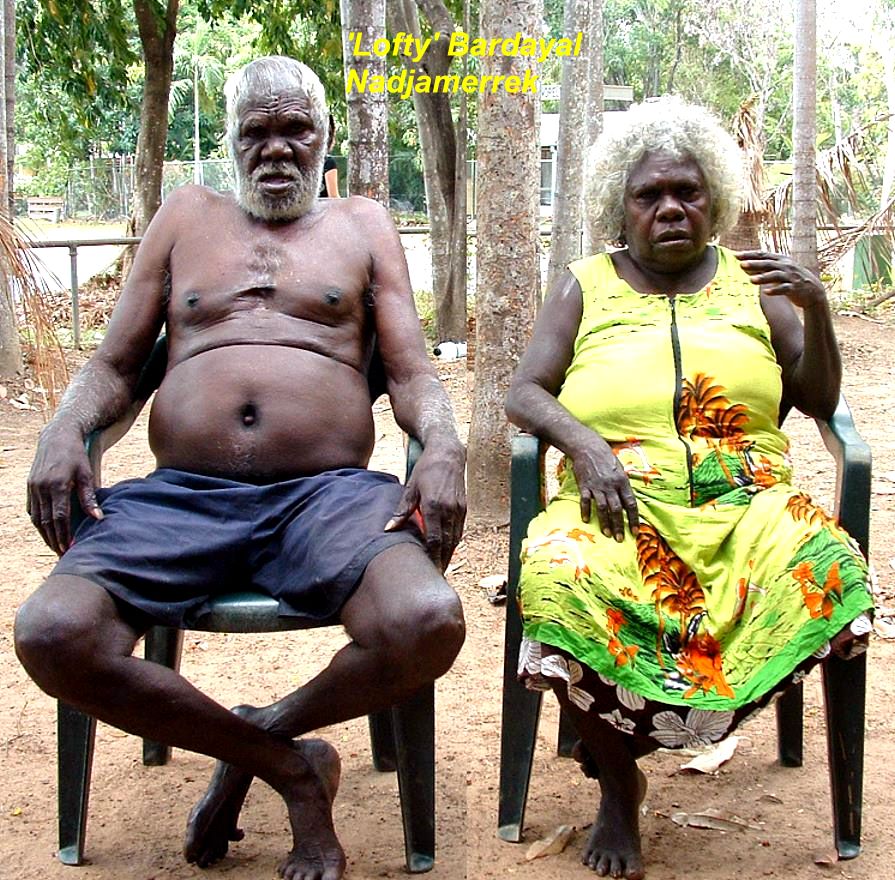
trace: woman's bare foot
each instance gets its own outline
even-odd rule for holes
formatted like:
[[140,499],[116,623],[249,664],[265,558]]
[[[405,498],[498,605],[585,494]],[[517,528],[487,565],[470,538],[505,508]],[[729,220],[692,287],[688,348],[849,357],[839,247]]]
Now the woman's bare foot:
[[302,740],[295,745],[311,771],[297,776],[276,788],[287,804],[293,835],[293,848],[279,866],[278,873],[286,880],[340,880],[345,871],[346,859],[333,827],[332,804],[338,788],[340,775],[340,759],[335,749],[323,740]]
[[599,811],[589,838],[582,855],[582,862],[593,870],[599,876],[608,876],[630,880],[642,880],[645,874],[641,850],[639,827],[639,807],[645,796],[647,785],[645,775],[635,766],[633,779],[606,779],[607,773],[601,780],[602,795]]

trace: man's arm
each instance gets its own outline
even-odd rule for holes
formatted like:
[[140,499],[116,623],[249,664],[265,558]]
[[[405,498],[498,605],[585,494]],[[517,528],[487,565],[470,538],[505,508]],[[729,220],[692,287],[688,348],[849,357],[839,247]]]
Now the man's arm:
[[423,453],[415,467],[398,508],[386,529],[400,528],[417,509],[423,518],[427,549],[434,562],[444,571],[461,536],[466,512],[465,480],[465,449],[458,436],[450,401],[428,356],[414,303],[406,261],[398,233],[386,210],[374,202],[358,199],[352,210],[368,244],[372,263],[371,276],[374,294],[375,326],[395,419],[403,430],[419,439],[423,446]]
[[135,386],[165,318],[164,287],[177,219],[184,209],[188,194],[174,193],[159,211],[147,230],[138,249],[132,269],[113,313],[106,333],[98,349],[70,384],[52,420],[42,431],[28,481],[27,508],[33,523],[47,544],[60,556],[71,543],[69,519],[71,492],[76,491],[84,512],[96,518],[103,518],[96,500],[94,480],[84,447],[84,439],[92,431],[114,423],[131,406]]

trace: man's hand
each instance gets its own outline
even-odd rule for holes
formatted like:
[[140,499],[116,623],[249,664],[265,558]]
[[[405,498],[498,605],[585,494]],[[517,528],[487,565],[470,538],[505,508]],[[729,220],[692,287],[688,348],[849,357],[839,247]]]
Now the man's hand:
[[826,302],[826,292],[820,280],[812,273],[793,262],[788,256],[758,251],[744,251],[736,254],[742,268],[749,276],[753,283],[760,286],[763,293],[770,296],[785,296],[795,305],[803,309]]
[[464,476],[465,454],[462,447],[449,450],[430,444],[425,447],[411,474],[399,503],[384,530],[389,531],[403,528],[418,510],[422,520],[422,529],[428,555],[439,569],[444,572],[462,535],[466,512],[466,497]]
[[72,538],[70,524],[72,490],[76,491],[82,508],[87,514],[97,519],[103,519],[103,514],[96,500],[93,475],[82,439],[77,432],[53,430],[51,425],[42,434],[28,480],[27,510],[33,523],[49,547],[60,556],[69,548]]
[[639,516],[635,497],[628,478],[621,464],[607,443],[595,433],[587,432],[591,435],[586,445],[580,446],[570,455],[579,489],[582,522],[590,522],[595,505],[600,529],[606,537],[613,537],[619,542],[624,540],[624,519],[626,515],[631,532],[636,535],[639,524]]

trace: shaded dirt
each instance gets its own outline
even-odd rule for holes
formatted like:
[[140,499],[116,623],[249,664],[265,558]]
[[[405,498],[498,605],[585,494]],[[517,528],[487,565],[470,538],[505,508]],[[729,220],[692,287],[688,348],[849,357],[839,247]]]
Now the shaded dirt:
[[[242,818],[246,836],[219,865],[204,871],[183,862],[180,851],[186,813],[204,789],[212,764],[207,758],[177,751],[168,767],[143,768],[136,739],[101,725],[98,731],[87,844],[88,865],[66,869],[55,860],[55,705],[28,680],[12,652],[12,620],[15,609],[51,569],[54,558],[32,530],[24,512],[24,484],[41,419],[37,412],[16,409],[4,398],[0,402],[0,562],[5,590],[0,595],[0,755],[4,773],[0,798],[1,878],[177,880],[190,877],[273,878],[288,841],[286,817],[280,800],[261,784],[252,789]],[[733,759],[715,776],[699,778],[678,773],[682,756],[663,752],[642,761],[650,784],[642,822],[649,877],[659,880],[736,880],[743,878],[895,878],[895,719],[895,642],[873,637],[868,700],[863,855],[855,861],[836,863],[833,853],[822,703],[818,675],[806,687],[806,767],[786,770],[775,764],[774,716],[767,712],[741,729],[744,739]],[[591,876],[577,858],[596,800],[596,784],[582,778],[571,761],[555,757],[556,709],[546,700],[526,822],[526,843],[565,823],[579,828],[566,852],[528,863],[524,858],[527,847],[500,842],[496,837],[503,610],[488,603],[478,580],[506,569],[506,529],[470,528],[452,564],[450,579],[463,598],[469,631],[466,646],[451,672],[438,684],[438,859],[431,878],[538,878],[552,880]],[[878,576],[879,604],[891,614],[895,601],[895,547],[890,539],[895,523],[895,327],[842,316],[836,320],[846,364],[846,391],[859,427],[875,453],[871,552]],[[224,704],[270,702],[320,669],[345,638],[337,629],[287,635],[257,636],[186,634],[183,673]],[[403,874],[403,849],[395,778],[371,768],[365,720],[324,731],[343,755],[343,784],[336,802],[336,824],[349,857],[348,879],[366,880]],[[810,421],[793,416],[786,426],[793,437],[800,480],[820,501],[830,505],[834,472]],[[142,421],[107,457],[105,480],[147,472],[152,466]],[[678,811],[697,812],[710,806],[732,813],[757,827],[734,833],[677,827],[668,816]],[[400,438],[384,405],[379,404],[376,466],[400,472]],[[439,364],[462,422],[469,421],[469,377],[462,364]]]

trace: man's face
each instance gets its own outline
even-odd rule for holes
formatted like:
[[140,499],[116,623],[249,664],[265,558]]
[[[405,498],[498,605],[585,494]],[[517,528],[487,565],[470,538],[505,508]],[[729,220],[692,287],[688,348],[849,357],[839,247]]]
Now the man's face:
[[244,100],[238,119],[238,127],[234,143],[234,154],[237,183],[237,199],[241,207],[249,213],[264,220],[293,220],[303,215],[311,208],[319,191],[323,163],[325,156],[325,131],[315,125],[308,99],[303,93],[294,92],[287,94],[249,96]]

